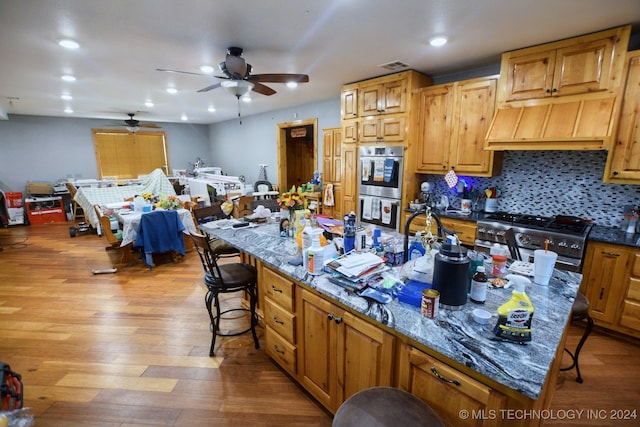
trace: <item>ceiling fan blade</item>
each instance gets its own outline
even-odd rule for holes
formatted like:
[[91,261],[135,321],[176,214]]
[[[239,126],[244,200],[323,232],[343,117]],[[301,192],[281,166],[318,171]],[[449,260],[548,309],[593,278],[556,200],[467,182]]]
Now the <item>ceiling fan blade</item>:
[[279,73],[275,74],[259,74],[251,75],[246,79],[253,82],[285,83],[290,82],[304,83],[309,81],[309,76],[305,74],[286,74]]
[[162,127],[154,123],[140,123],[136,126],[143,128],[160,128]]
[[255,92],[268,96],[272,95],[276,93],[276,91],[269,87],[260,83],[256,82],[252,82],[254,85],[252,91]]
[[221,83],[218,83],[211,85],[201,89],[196,92],[204,92],[212,90],[217,88],[221,86]]
[[200,73],[184,71],[176,70],[165,69],[157,68],[156,71],[174,73],[184,74],[197,75],[211,77],[211,75],[209,74]]

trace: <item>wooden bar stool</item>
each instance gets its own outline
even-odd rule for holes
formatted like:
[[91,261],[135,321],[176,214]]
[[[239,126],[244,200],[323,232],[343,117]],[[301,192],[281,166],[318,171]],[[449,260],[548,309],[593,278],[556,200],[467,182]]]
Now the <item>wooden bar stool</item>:
[[590,306],[589,300],[582,293],[578,293],[574,301],[571,314],[572,318],[571,320],[582,320],[586,319],[587,325],[574,353],[565,348],[565,352],[567,352],[572,359],[572,363],[570,366],[560,369],[560,371],[567,371],[572,369],[575,367],[577,375],[576,381],[579,383],[584,383],[580,372],[578,359],[581,350],[589,335],[592,331],[594,324],[593,320],[588,314]]
[[380,386],[365,389],[352,395],[340,406],[333,419],[332,427],[344,427],[361,426],[374,427],[425,426],[444,427],[444,423],[430,406],[412,394],[397,388]]

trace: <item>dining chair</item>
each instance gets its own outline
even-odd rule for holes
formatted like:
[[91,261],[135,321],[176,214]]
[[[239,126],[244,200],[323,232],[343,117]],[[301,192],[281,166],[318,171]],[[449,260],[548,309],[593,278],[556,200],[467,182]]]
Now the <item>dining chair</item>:
[[111,229],[111,221],[109,217],[105,215],[99,205],[95,204],[93,206],[98,218],[100,226],[99,236],[104,236],[108,244],[105,248],[105,250],[112,250],[120,252],[120,264],[129,264],[132,260],[132,252],[131,254],[132,244],[121,246],[122,240],[122,236],[118,237]]
[[[259,350],[259,343],[256,331],[258,323],[258,317],[256,312],[257,300],[257,270],[254,266],[241,262],[218,264],[218,257],[210,247],[208,238],[204,235],[191,233],[191,238],[201,260],[204,272],[204,283],[207,288],[207,292],[205,296],[205,303],[210,319],[210,325],[212,336],[209,355],[214,356],[216,340],[217,336],[227,337],[240,335],[250,331],[252,332],[255,348]],[[221,324],[226,313],[242,311],[249,313],[250,324],[248,328],[237,331],[230,329],[224,333]],[[221,309],[220,294],[243,292],[248,296],[249,308],[241,306],[225,309]]]
[[[196,227],[197,228],[201,225],[210,222],[226,218],[227,217],[222,210],[220,204],[212,204],[211,206],[200,208],[196,208],[192,209],[192,213]],[[218,256],[228,257],[229,256],[235,256],[239,254],[239,250],[223,241],[214,237],[203,231],[207,237],[212,251]]]
[[177,211],[173,210],[156,210],[151,212],[142,214],[138,227],[135,242],[133,247],[140,249],[147,265],[151,270],[153,267],[153,253],[165,253],[169,252],[178,253],[184,256],[186,252],[184,240],[184,233],[185,227]]
[[84,213],[81,206],[80,207],[75,199],[75,196],[77,192],[77,188],[74,184],[70,182],[66,182],[66,187],[69,192],[72,203],[72,207],[73,221],[75,221],[80,218],[85,219]]

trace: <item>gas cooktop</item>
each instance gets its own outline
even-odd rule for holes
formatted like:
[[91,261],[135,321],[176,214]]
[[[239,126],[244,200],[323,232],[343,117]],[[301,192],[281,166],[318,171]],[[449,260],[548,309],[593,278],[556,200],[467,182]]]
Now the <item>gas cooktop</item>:
[[503,222],[523,227],[557,232],[575,235],[582,235],[590,229],[591,223],[582,219],[577,217],[560,215],[551,217],[514,213],[500,212],[488,214],[484,218],[487,220]]

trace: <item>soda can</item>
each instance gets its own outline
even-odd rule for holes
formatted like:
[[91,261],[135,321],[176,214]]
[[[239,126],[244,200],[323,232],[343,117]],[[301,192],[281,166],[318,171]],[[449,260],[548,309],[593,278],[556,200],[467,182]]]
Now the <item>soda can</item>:
[[425,289],[422,294],[421,309],[421,313],[425,316],[429,318],[434,318],[438,315],[439,299],[440,295],[438,291],[431,289]]

